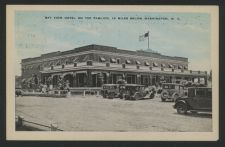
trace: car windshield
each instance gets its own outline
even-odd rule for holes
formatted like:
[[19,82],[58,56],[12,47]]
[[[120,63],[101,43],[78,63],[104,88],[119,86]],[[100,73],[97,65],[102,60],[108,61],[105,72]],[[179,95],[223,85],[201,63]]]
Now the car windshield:
[[203,97],[207,96],[206,95],[206,89],[196,89],[196,96]]
[[105,86],[102,88],[107,89],[116,89],[118,87],[116,86]]
[[175,89],[175,85],[167,84],[169,85],[165,84],[161,87],[163,87],[163,89]]
[[126,88],[127,90],[140,91],[138,90],[142,87],[136,86],[127,86]]
[[201,97],[208,97],[206,98],[212,97],[212,89],[208,88],[210,89],[205,88],[201,88],[195,89],[196,88],[192,88],[188,89],[188,97],[196,97],[194,96]]

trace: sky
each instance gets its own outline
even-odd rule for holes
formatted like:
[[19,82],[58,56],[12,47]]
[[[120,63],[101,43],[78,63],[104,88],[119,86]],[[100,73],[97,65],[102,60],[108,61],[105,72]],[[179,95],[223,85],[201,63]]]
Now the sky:
[[211,69],[210,48],[211,44],[210,15],[206,13],[179,13],[127,12],[103,12],[61,11],[15,11],[15,47],[17,55],[15,61],[16,67],[15,71],[16,75],[21,75],[21,59],[40,56],[42,54],[57,51],[64,51],[91,44],[95,44],[116,47],[120,49],[134,50],[147,49],[148,47],[148,43],[147,39],[143,41],[139,41],[139,36],[144,34],[149,31],[149,48],[164,55],[174,56],[187,57],[189,61],[189,69],[194,70],[199,70],[208,71]]

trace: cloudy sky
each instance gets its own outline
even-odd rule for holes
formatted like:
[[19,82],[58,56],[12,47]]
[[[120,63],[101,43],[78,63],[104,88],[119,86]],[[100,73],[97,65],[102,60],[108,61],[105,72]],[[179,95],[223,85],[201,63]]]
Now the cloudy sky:
[[[189,69],[209,71],[211,67],[210,53],[211,49],[210,39],[210,15],[206,13],[164,13],[116,12],[90,12],[66,11],[60,12],[50,11],[46,12],[30,11],[16,11],[15,16],[15,47],[17,51],[17,55],[15,63],[16,67],[15,71],[17,76],[21,74],[21,59],[26,58],[39,56],[42,54],[57,51],[62,51],[74,49],[74,48],[91,44],[103,45],[116,47],[122,49],[132,50],[147,49],[147,40],[140,42],[138,37],[148,31],[150,32],[150,36],[149,40],[151,49],[165,55],[187,57],[189,60]],[[118,17],[126,17],[129,19],[118,19]],[[130,19],[131,17],[136,18],[143,18],[141,19]],[[96,17],[104,18],[108,19],[96,19]],[[66,19],[69,17],[73,17],[73,19]],[[84,19],[78,19],[78,17],[82,17]],[[150,18],[147,20],[143,19],[145,18]]]

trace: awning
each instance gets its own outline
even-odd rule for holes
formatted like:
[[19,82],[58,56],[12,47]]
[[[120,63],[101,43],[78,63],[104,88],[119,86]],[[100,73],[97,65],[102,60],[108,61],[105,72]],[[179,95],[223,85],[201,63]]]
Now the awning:
[[87,71],[77,71],[74,73],[78,74],[85,73],[86,75]]
[[69,59],[66,59],[64,63],[67,64],[69,64]]
[[161,67],[166,67],[166,65],[165,64],[161,64]]
[[55,63],[51,62],[50,61],[49,66],[51,66]]
[[178,69],[182,69],[184,67],[180,65],[179,64]]
[[116,63],[116,59],[112,58],[110,59],[111,63]]
[[140,65],[141,64],[140,61],[136,60],[136,64]]
[[173,68],[173,65],[171,64],[169,64],[169,68]]
[[49,65],[46,61],[43,65],[45,67],[47,67]]
[[74,57],[72,60],[73,62],[77,62],[78,58],[79,57]]
[[55,63],[57,64],[55,65],[61,65],[61,61],[59,61]]
[[91,72],[92,75],[96,74],[100,74],[102,72],[96,71]]
[[126,60],[126,64],[131,64],[131,61],[130,60]]
[[158,64],[155,62],[153,62],[153,66],[156,67],[158,67]]
[[23,84],[26,80],[27,79],[22,79],[21,81]]
[[33,79],[33,77],[28,77],[30,78],[25,79],[25,82],[31,82]]
[[149,62],[145,61],[144,65],[145,63],[145,66],[150,66]]
[[106,60],[104,57],[100,57],[100,61],[103,62],[107,61]]

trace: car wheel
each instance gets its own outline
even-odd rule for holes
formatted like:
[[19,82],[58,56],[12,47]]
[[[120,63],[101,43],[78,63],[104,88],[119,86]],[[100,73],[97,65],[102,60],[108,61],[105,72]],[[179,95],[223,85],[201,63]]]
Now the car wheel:
[[118,98],[123,99],[123,95],[122,94],[118,96],[120,97]]
[[138,94],[136,94],[133,99],[134,100],[138,100],[140,97],[140,95]]
[[110,93],[109,95],[109,99],[113,99],[115,96],[115,94],[114,93]]
[[189,111],[193,114],[197,114],[199,112],[195,111]]
[[162,99],[161,97],[161,101],[164,102],[167,100],[163,98]]
[[161,98],[164,99],[168,98],[169,94],[167,91],[163,91],[161,94]]
[[153,99],[155,97],[155,93],[151,93],[149,97],[151,99]]
[[183,103],[178,103],[176,107],[178,115],[179,114],[186,114],[187,112],[187,105]]
[[178,94],[174,94],[172,101],[174,101],[172,102],[176,101],[176,99],[180,96]]

